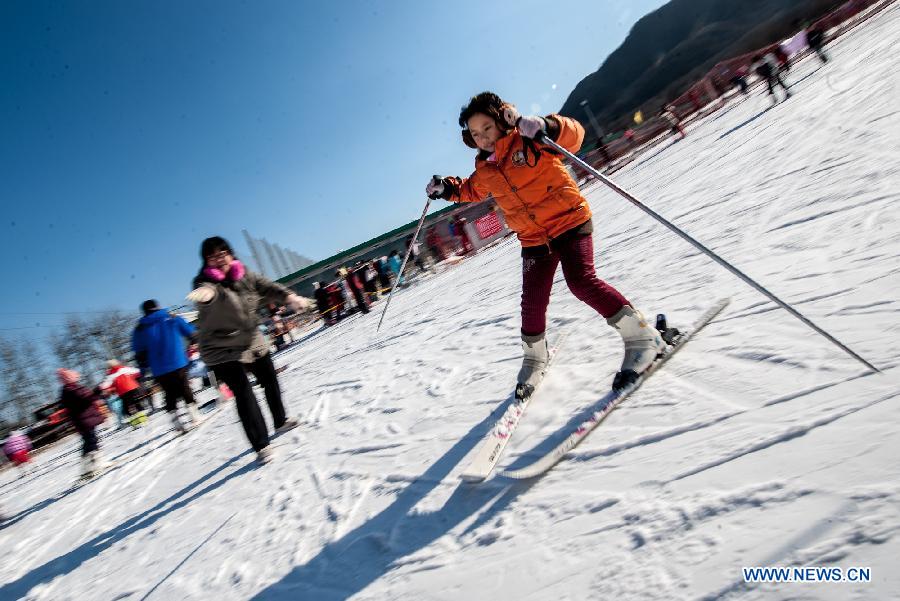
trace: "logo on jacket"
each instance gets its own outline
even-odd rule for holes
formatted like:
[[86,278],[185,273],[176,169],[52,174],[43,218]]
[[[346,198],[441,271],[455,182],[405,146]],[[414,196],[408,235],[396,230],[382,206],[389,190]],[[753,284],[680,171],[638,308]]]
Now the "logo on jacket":
[[512,163],[516,166],[524,166],[526,163],[526,158],[525,154],[523,150],[518,150],[513,153],[512,159]]

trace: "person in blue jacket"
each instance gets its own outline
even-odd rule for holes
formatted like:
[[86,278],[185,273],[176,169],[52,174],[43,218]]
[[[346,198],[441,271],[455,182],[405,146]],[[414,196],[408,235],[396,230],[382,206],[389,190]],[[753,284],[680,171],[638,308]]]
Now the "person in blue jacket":
[[401,276],[400,272],[402,265],[402,260],[400,259],[398,251],[394,250],[390,254],[387,263],[389,270],[394,273],[395,277],[399,279],[399,284],[403,284],[404,280]]
[[167,309],[160,308],[156,300],[147,300],[142,305],[144,316],[139,321],[132,335],[132,346],[136,360],[144,373],[149,369],[165,395],[166,410],[170,415],[175,426],[180,431],[186,431],[185,427],[178,415],[177,405],[179,398],[183,398],[194,426],[201,420],[188,378],[189,361],[186,352],[185,339],[189,340],[195,337],[196,329],[181,317],[169,313]]

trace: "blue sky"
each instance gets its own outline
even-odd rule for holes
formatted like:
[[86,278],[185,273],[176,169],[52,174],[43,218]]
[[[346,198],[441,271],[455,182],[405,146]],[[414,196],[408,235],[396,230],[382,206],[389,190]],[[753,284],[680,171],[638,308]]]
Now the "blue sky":
[[137,313],[140,302],[153,296],[165,304],[180,304],[199,265],[198,248],[202,238],[216,234],[230,239],[239,254],[247,255],[241,228],[318,260],[417,218],[424,202],[423,187],[432,173],[468,175],[473,153],[461,144],[455,117],[470,95],[489,88],[518,105],[522,112],[556,112],[579,80],[597,68],[639,17],[665,3],[661,0],[465,2],[430,2],[134,1],[51,2],[6,0],[0,4],[0,131],[0,248],[7,267],[0,303],[0,336],[42,334],[63,320],[63,313],[119,308]]

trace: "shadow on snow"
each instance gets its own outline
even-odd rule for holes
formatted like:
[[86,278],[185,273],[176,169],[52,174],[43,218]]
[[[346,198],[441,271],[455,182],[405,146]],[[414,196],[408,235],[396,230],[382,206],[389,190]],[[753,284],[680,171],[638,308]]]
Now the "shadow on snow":
[[0,599],[17,599],[25,597],[34,587],[50,582],[59,576],[72,572],[83,564],[95,558],[118,542],[137,532],[152,526],[160,519],[187,506],[197,499],[217,489],[229,481],[240,476],[256,467],[253,462],[226,475],[200,488],[204,484],[245,456],[249,454],[249,450],[232,458],[194,481],[148,510],[89,540],[68,552],[53,559],[30,571],[14,581],[9,582],[0,587]]
[[513,500],[532,486],[533,482],[504,483],[499,489],[496,481],[481,485],[460,484],[440,510],[428,513],[414,512],[415,506],[443,481],[460,461],[476,446],[512,400],[511,396],[504,404],[475,426],[419,477],[405,488],[392,503],[378,514],[340,538],[327,544],[305,564],[294,568],[281,580],[267,587],[254,596],[254,600],[291,600],[304,598],[332,601],[348,599],[400,565],[399,561],[434,542],[469,517],[481,512],[477,519],[461,534],[468,534],[481,525],[489,522],[510,505]]

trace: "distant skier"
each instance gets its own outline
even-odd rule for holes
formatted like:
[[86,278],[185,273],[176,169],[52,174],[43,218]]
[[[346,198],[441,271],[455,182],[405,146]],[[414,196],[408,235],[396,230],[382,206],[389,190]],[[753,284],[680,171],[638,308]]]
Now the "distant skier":
[[332,314],[337,322],[344,317],[345,306],[346,302],[346,295],[342,286],[342,280],[338,280],[327,285],[326,289],[329,299],[329,303],[332,308]]
[[673,105],[666,105],[662,110],[660,114],[661,116],[669,125],[671,132],[680,136],[679,140],[684,139],[686,136],[680,120]]
[[[186,353],[185,340],[192,340],[195,335],[195,328],[180,317],[172,314],[165,308],[161,308],[156,300],[150,299],[142,304],[143,317],[139,321],[132,335],[132,346],[136,360],[142,371],[150,370],[154,378],[164,392],[166,409],[177,431],[184,432],[190,427],[198,425],[201,419],[189,381],[188,374],[189,360]],[[184,424],[178,414],[178,399],[183,399],[192,422],[188,425]]]
[[776,86],[779,85],[784,89],[786,99],[791,97],[791,93],[788,87],[781,78],[778,65],[777,60],[772,53],[767,53],[763,55],[758,54],[753,57],[751,69],[767,82],[768,92],[774,102],[778,101],[775,91]]
[[363,286],[368,300],[370,304],[378,300],[379,296],[378,289],[378,275],[373,265],[372,259],[361,263],[359,270],[363,282]]
[[405,241],[405,245],[408,250],[411,248],[410,258],[421,272],[426,272],[427,268],[420,253],[420,243],[416,240],[415,242],[412,235],[408,235]]
[[365,314],[370,312],[369,308],[363,293],[363,288],[355,272],[343,267],[336,272],[336,277],[341,278],[352,296],[358,309]]
[[348,271],[347,268],[342,266],[336,270],[335,274],[336,280],[335,284],[340,288],[344,305],[347,309],[348,314],[353,312],[349,309],[354,308],[358,309],[358,305],[356,304],[356,300],[346,277]]
[[747,81],[747,77],[749,72],[746,65],[742,65],[735,69],[734,74],[730,81],[733,85],[739,88],[742,94],[747,95],[749,88]]
[[329,302],[329,295],[327,289],[327,284],[324,282],[316,282],[314,285],[314,295],[317,305],[317,309],[320,315],[327,325],[331,325],[335,322],[335,318]]
[[113,392],[121,399],[123,413],[128,416],[129,425],[136,428],[143,425],[147,420],[146,413],[142,406],[142,390],[138,381],[140,370],[135,368],[125,366],[115,359],[107,362],[108,368],[107,375],[100,385],[101,390]]
[[232,248],[225,239],[217,236],[205,239],[201,246],[202,265],[193,282],[194,289],[186,298],[197,304],[198,312],[199,348],[204,361],[214,372],[218,381],[225,382],[234,395],[236,407],[245,432],[260,463],[266,463],[271,459],[270,440],[267,427],[247,375],[249,370],[264,390],[267,403],[271,411],[276,432],[283,432],[298,426],[298,421],[286,415],[279,384],[267,342],[260,331],[257,311],[266,301],[289,306],[299,312],[306,308],[306,301],[284,286],[246,269],[234,255]]
[[[603,139],[602,134],[597,140],[596,150],[599,154],[601,158],[600,167],[605,166],[612,162],[612,157],[609,152],[609,150]],[[592,175],[588,174],[589,179],[594,177]]]
[[17,430],[13,430],[9,435],[3,445],[3,451],[10,462],[17,466],[20,466],[30,461],[30,452],[32,449],[32,445],[31,441],[23,431]]
[[597,277],[595,273],[591,210],[557,153],[533,139],[541,132],[573,152],[578,152],[584,137],[584,128],[573,119],[554,114],[545,117],[520,115],[513,105],[503,102],[496,94],[484,92],[472,98],[458,116],[464,143],[477,151],[474,174],[467,178],[434,176],[427,184],[426,193],[432,198],[442,198],[455,202],[477,202],[492,196],[522,244],[522,271],[521,336],[524,358],[517,380],[516,397],[528,396],[543,377],[549,358],[546,336],[546,314],[555,272],[561,263],[565,279],[574,295],[600,313],[623,338],[625,349],[622,365],[613,383],[616,390],[635,380],[667,346],[660,335],[619,291]]
[[463,255],[467,255],[474,250],[473,246],[465,227],[467,223],[467,219],[462,215],[452,217],[449,224],[451,236],[452,236],[456,239],[460,250],[459,253]]
[[781,45],[777,45],[773,48],[772,53],[776,61],[777,61],[779,73],[789,73],[791,67],[789,54]]
[[404,283],[403,279],[401,275],[402,259],[400,259],[398,251],[392,250],[388,258],[387,263],[388,268],[394,275],[395,280],[402,284]]
[[101,401],[99,388],[91,389],[82,385],[80,381],[81,377],[79,373],[73,370],[65,369],[57,369],[57,375],[63,386],[60,397],[60,401],[73,425],[82,438],[82,470],[81,477],[85,479],[93,477],[103,471],[108,465],[100,453],[96,427],[103,423],[104,418],[98,406]]
[[383,294],[390,290],[391,286],[390,270],[388,264],[388,260],[386,256],[383,256],[376,259],[373,264],[377,273],[379,289],[379,293]]
[[829,58],[824,50],[825,34],[821,26],[816,24],[806,29],[807,45],[815,52],[822,63],[827,63]]
[[436,227],[432,226],[427,230],[425,239],[433,258],[434,262],[440,262],[446,260],[446,252],[444,248],[444,243],[442,238],[438,233]]

